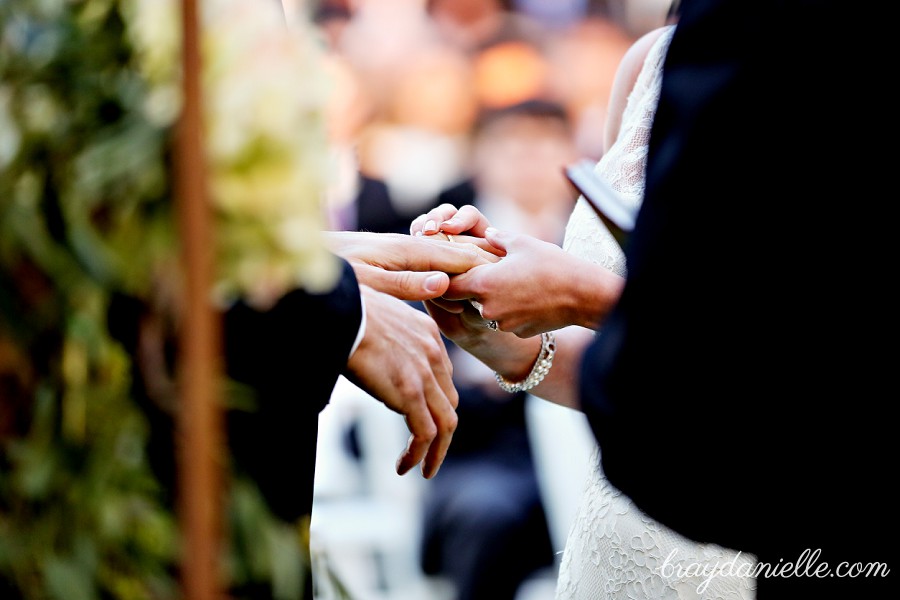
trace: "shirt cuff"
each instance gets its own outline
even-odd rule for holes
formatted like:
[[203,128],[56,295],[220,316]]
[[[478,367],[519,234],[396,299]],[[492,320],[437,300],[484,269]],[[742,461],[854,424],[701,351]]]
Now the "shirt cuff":
[[358,332],[347,359],[351,358],[362,341],[364,337],[366,328],[366,313],[365,302],[362,294],[360,294],[361,318]]

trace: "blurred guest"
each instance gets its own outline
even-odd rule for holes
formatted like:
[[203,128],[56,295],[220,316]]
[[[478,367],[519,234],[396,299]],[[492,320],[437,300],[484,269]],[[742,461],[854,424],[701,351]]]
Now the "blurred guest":
[[575,194],[563,175],[562,167],[578,157],[573,141],[571,125],[566,112],[558,103],[541,100],[527,100],[504,108],[484,111],[475,126],[469,169],[470,177],[443,192],[438,199],[438,204],[448,203],[457,207],[474,203],[491,222],[499,222],[548,242],[561,243],[565,225],[575,201]]
[[[352,183],[343,198],[350,218],[339,219],[335,228],[407,232],[409,220],[430,208],[437,193],[462,176],[466,139],[477,109],[471,83],[471,66],[466,56],[439,36],[422,3],[391,0],[351,2],[346,9],[324,8],[337,0],[324,0],[319,22],[334,43],[334,50],[352,71],[368,110],[365,121],[354,131],[352,159],[361,178],[344,178]],[[357,201],[368,195],[374,196],[371,201]],[[358,207],[365,214],[353,214]]]

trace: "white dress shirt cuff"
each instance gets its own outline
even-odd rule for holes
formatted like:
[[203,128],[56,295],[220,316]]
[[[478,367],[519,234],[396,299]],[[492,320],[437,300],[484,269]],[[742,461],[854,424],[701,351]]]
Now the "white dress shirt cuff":
[[361,309],[361,319],[358,332],[355,340],[352,346],[348,359],[353,356],[353,355],[364,338],[366,326],[366,311],[364,298],[360,295]]

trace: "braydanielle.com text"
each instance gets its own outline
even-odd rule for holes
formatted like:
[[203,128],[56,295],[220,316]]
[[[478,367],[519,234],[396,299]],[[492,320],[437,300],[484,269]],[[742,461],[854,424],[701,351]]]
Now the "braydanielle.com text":
[[890,572],[887,563],[879,562],[864,563],[843,561],[832,568],[828,562],[819,562],[822,549],[805,549],[796,562],[785,562],[782,558],[776,563],[756,562],[742,557],[740,552],[732,559],[721,563],[717,562],[713,564],[708,563],[692,562],[685,565],[674,561],[677,550],[672,550],[659,568],[661,574],[666,578],[703,577],[703,581],[697,586],[697,591],[702,594],[714,577],[740,576],[745,577],[803,577],[826,578],[830,577],[847,578],[870,577],[886,577]]

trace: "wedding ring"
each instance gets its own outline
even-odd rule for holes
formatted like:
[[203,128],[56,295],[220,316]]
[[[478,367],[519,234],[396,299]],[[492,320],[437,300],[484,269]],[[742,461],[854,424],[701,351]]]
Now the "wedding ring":
[[[469,299],[470,303],[479,313],[483,319],[483,305],[479,302],[473,299]],[[496,320],[486,320],[485,325],[493,331],[499,331],[498,323]]]

